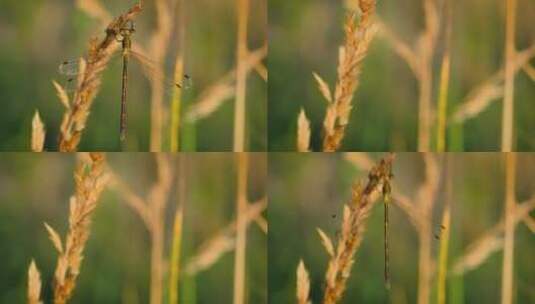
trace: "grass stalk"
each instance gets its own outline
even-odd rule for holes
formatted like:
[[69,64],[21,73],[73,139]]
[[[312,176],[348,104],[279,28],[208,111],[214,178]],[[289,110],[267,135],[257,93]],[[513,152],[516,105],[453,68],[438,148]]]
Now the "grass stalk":
[[[181,83],[184,72],[184,53],[185,31],[185,9],[184,0],[177,0],[178,13],[177,36],[178,44],[174,72],[174,79],[175,83]],[[171,104],[171,108],[170,139],[170,151],[175,152],[179,151],[180,139],[180,126],[182,102],[181,103],[182,95],[182,88],[175,86],[173,92]]]
[[429,152],[431,119],[431,112],[432,78],[432,71],[428,62],[426,62],[424,67],[422,67],[421,74],[421,79],[419,82],[419,108],[418,117],[419,121],[418,128],[418,152]]
[[183,211],[183,206],[181,204],[177,209],[175,213],[173,229],[173,235],[170,258],[170,267],[169,290],[169,304],[178,304],[179,294],[178,290],[180,271],[181,270],[180,263],[180,257],[182,238]]
[[[182,97],[182,88],[175,87],[173,90],[173,94],[171,102],[171,110],[170,135],[170,152],[178,152],[180,148],[180,129],[181,119]],[[183,58],[177,58],[175,65],[175,82],[180,81],[177,75],[181,75],[183,72]]]
[[149,230],[151,234],[151,268],[150,299],[150,304],[161,304],[162,300],[163,282],[163,269],[164,259],[163,255],[164,249],[164,237],[165,215],[165,210],[170,192],[173,172],[170,168],[171,165],[168,156],[164,155],[160,153],[155,155],[158,180],[153,186],[147,199],[150,210],[151,220],[151,225]]
[[163,244],[164,240],[163,235],[163,225],[159,224],[155,224],[151,229],[151,254],[150,267],[151,271],[150,290],[150,304],[161,304],[162,302],[163,269]]
[[445,5],[446,17],[446,22],[445,47],[444,54],[442,59],[439,90],[438,107],[437,135],[436,138],[437,142],[436,147],[437,152],[444,152],[446,149],[446,128],[448,105],[448,95],[450,72],[450,52],[452,19],[451,12],[451,6],[449,1],[446,1]]
[[451,214],[452,174],[451,170],[452,168],[450,154],[445,156],[446,163],[445,176],[446,180],[445,199],[444,211],[442,216],[441,227],[439,250],[437,286],[437,304],[446,304],[446,284],[449,244],[450,233],[451,229],[450,225],[451,221]]
[[236,0],[237,10],[237,44],[236,59],[237,63],[236,74],[236,95],[234,111],[234,137],[233,152],[243,152],[245,149],[245,114],[246,90],[247,70],[245,65],[245,61],[248,53],[247,46],[247,27],[249,8],[249,0]]
[[431,266],[432,262],[431,251],[431,238],[432,232],[431,225],[426,221],[422,221],[422,228],[418,231],[419,237],[419,255],[418,278],[418,304],[425,304],[429,303],[430,292],[431,274]]
[[439,31],[440,21],[437,8],[437,0],[423,0],[424,18],[425,26],[423,31],[419,36],[416,43],[412,46],[408,45],[383,23],[379,23],[382,34],[390,43],[395,51],[401,58],[405,60],[418,82],[419,93],[418,102],[418,151],[423,152],[428,152],[430,148],[432,120],[431,109],[432,88],[433,80],[433,57],[435,52],[436,40]]
[[248,155],[245,153],[239,153],[237,156],[238,163],[237,178],[237,189],[236,212],[236,232],[234,278],[234,289],[233,304],[245,304],[245,289],[245,275],[246,253],[246,236],[247,224],[245,215],[247,211],[247,183],[248,161]]
[[[164,61],[172,30],[171,11],[169,1],[165,0],[155,0],[157,28],[153,34],[150,49],[150,53],[155,62],[159,62],[154,67],[156,74],[163,75],[163,66],[161,65]],[[150,146],[149,148],[151,152],[160,152],[162,148],[162,133],[164,120],[163,105],[163,98],[164,92],[163,83],[155,77],[152,77],[150,81],[151,91],[151,111],[150,134]]]
[[439,265],[437,283],[437,304],[446,304],[446,278],[447,274],[448,252],[449,247],[450,227],[451,217],[450,212],[450,208],[448,205],[444,210],[442,221],[442,228],[443,226],[439,247]]
[[[463,304],[465,296],[464,295],[464,274],[454,274],[451,269],[454,268],[450,266],[448,276],[448,282],[449,286],[448,291],[448,303],[455,304]],[[462,255],[462,249],[463,237],[461,233],[457,233],[459,228],[453,229],[455,228],[451,226],[450,233],[456,235],[450,240],[449,244],[451,255],[456,257]],[[456,206],[457,212],[462,212],[463,205],[457,204]]]
[[501,152],[511,152],[513,148],[513,131],[514,109],[514,82],[515,70],[514,65],[516,52],[515,47],[515,25],[517,0],[506,0],[506,30],[505,45],[505,72],[504,95],[502,118],[502,131]]
[[433,232],[432,213],[439,187],[440,181],[440,168],[435,157],[429,153],[422,153],[425,165],[425,181],[418,191],[418,198],[417,203],[419,211],[416,228],[419,240],[419,258],[418,281],[418,304],[429,304],[431,288],[432,268],[432,238]]
[[504,233],[504,251],[502,269],[502,281],[501,304],[509,304],[513,303],[513,267],[514,249],[515,211],[516,204],[515,199],[516,155],[510,152],[505,154],[505,188]]
[[179,155],[178,182],[177,188],[178,194],[178,205],[175,214],[173,228],[172,240],[170,257],[169,296],[169,304],[178,304],[179,298],[178,285],[179,287],[179,279],[181,271],[180,259],[181,253],[182,236],[183,228],[183,218],[185,199],[185,192],[186,174],[184,167],[186,163],[183,155]]
[[123,200],[142,220],[149,233],[151,241],[150,282],[150,304],[161,304],[162,299],[163,269],[163,262],[165,211],[170,193],[173,173],[168,155],[161,153],[154,154],[156,166],[157,177],[157,181],[152,185],[146,198],[142,198],[132,191],[120,177],[109,168],[108,171],[112,178],[111,186],[119,193]]
[[421,43],[419,46],[419,67],[418,71],[419,89],[419,112],[418,116],[419,120],[418,131],[418,151],[423,152],[427,152],[430,150],[431,130],[432,123],[431,106],[433,75],[433,69],[432,62],[436,44],[436,40],[439,28],[439,21],[436,0],[424,0],[423,4],[425,20],[425,29],[421,36]]

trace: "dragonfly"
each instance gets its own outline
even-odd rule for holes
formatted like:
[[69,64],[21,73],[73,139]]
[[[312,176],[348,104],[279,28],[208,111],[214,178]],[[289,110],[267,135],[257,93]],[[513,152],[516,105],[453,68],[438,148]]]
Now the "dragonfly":
[[[132,43],[131,36],[135,31],[134,23],[130,20],[126,27],[121,28],[116,38],[117,41],[121,43],[122,49],[121,53],[122,62],[121,95],[121,99],[119,135],[120,142],[124,143],[126,139],[127,127],[127,101],[128,79],[129,61],[131,57],[137,60],[145,71],[147,75],[165,83],[165,87],[171,89],[177,88],[180,89],[189,89],[192,84],[191,78],[188,74],[184,74],[180,82],[166,80],[165,76],[155,67],[160,65],[138,52],[132,50]],[[79,72],[79,65],[78,60],[65,60],[60,64],[58,69],[60,74],[68,76],[67,82],[71,83]]]

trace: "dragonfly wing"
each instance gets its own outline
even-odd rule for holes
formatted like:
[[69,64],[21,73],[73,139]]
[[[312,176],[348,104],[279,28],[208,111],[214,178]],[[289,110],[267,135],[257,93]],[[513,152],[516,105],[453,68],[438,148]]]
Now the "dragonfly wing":
[[183,75],[182,79],[178,81],[165,76],[161,69],[162,65],[152,60],[140,53],[135,51],[130,51],[131,56],[138,61],[142,68],[146,76],[149,80],[163,83],[165,88],[172,90],[176,88],[187,89],[191,87],[192,82],[191,78],[188,74]]
[[[65,60],[60,63],[58,67],[58,70],[59,74],[67,76],[75,76],[79,74],[80,72],[80,59],[71,59],[69,60]],[[116,59],[120,53],[120,52],[113,54],[110,59],[110,61]]]
[[79,68],[79,60],[64,60],[58,67],[58,72],[63,75],[70,76],[74,76],[78,74],[80,69]]
[[58,67],[58,72],[65,77],[63,81],[63,86],[65,90],[69,93],[74,92],[77,86],[76,79],[80,72],[80,60],[64,60]]

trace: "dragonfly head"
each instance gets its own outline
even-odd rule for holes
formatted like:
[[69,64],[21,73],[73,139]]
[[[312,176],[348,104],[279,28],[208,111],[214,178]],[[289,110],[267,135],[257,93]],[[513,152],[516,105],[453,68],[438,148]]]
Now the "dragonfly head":
[[127,30],[131,33],[135,32],[135,25],[133,21],[134,20],[128,20],[127,26],[129,26],[125,29]]
[[132,20],[128,20],[124,27],[123,27],[119,29],[118,38],[118,39],[116,40],[121,41],[126,37],[130,36],[131,34],[135,32],[135,28],[134,23]]

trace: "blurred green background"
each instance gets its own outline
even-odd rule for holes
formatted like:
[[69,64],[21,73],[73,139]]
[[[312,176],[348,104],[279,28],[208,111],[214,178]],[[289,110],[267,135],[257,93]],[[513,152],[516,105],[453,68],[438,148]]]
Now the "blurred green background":
[[[3,106],[0,116],[0,151],[29,151],[31,120],[35,110],[39,110],[47,131],[45,149],[57,151],[57,138],[63,110],[52,84],[53,79],[65,85],[67,79],[58,73],[58,66],[64,60],[78,58],[86,53],[89,39],[94,36],[103,37],[104,28],[99,22],[76,7],[76,1],[58,0],[3,0],[0,13],[0,101]],[[219,1],[200,0],[185,2],[185,71],[193,80],[192,88],[183,92],[183,109],[195,102],[202,91],[214,83],[235,66],[236,32],[236,2],[231,0]],[[121,82],[121,59],[115,59],[104,72],[102,86],[95,101],[78,150],[97,150],[114,151],[120,149],[118,137]],[[215,113],[189,127],[182,136],[184,150],[219,151],[232,150],[233,115],[234,98],[230,98]],[[134,61],[130,72],[128,110],[128,150],[147,151],[149,144],[150,112],[150,87],[139,66]],[[265,151],[267,146],[266,129],[267,121],[266,84],[254,71],[248,76],[247,91],[247,110],[246,143],[249,151]],[[261,0],[251,0],[248,32],[249,46],[253,50],[264,44],[267,20],[266,2]],[[147,49],[157,20],[153,1],[144,1],[145,8],[136,19],[136,31],[132,40]],[[118,16],[138,1],[116,1],[100,1],[112,16]],[[171,72],[177,47],[175,27],[165,63],[166,70]],[[168,124],[164,124],[163,149],[168,149]],[[167,94],[164,101],[166,116],[169,111],[171,94]]]
[[[269,157],[269,193],[270,197],[269,216],[270,228],[268,245],[269,259],[269,303],[295,303],[296,285],[296,271],[299,260],[303,260],[310,274],[312,303],[320,303],[323,294],[328,255],[322,245],[316,228],[320,228],[334,240],[340,229],[343,204],[350,199],[352,182],[360,180],[364,182],[368,173],[357,169],[341,155],[318,153],[306,154],[288,153],[271,153]],[[380,199],[373,208],[367,223],[362,244],[355,256],[355,262],[341,303],[415,303],[418,289],[418,237],[406,214],[394,204],[390,209],[390,259],[391,299],[388,299],[383,277],[384,264],[383,235],[383,205]],[[452,184],[452,206],[449,265],[465,252],[467,245],[482,236],[502,218],[504,205],[504,157],[498,153],[450,153]],[[498,250],[478,267],[462,276],[451,276],[447,281],[447,303],[498,303],[501,295],[502,251]],[[534,303],[535,297],[532,286],[535,281],[535,266],[532,262],[535,251],[535,243],[532,232],[522,223],[516,226],[514,254],[514,303]],[[421,155],[414,153],[397,153],[393,168],[394,180],[393,188],[413,199],[424,179],[424,163]],[[520,203],[533,196],[533,181],[535,177],[535,154],[520,154],[518,158],[516,194],[517,199]],[[433,233],[440,233],[440,221],[444,200],[444,184],[440,183],[433,213]],[[430,303],[436,303],[436,276],[432,277]],[[429,235],[432,240],[432,257],[436,258],[438,254],[439,240]]]
[[[0,158],[0,261],[0,303],[24,303],[26,298],[27,272],[30,261],[34,258],[41,273],[43,284],[43,301],[50,303],[53,277],[57,256],[42,222],[48,223],[64,236],[68,227],[68,202],[74,188],[72,176],[76,157],[72,154],[61,154],[1,153]],[[90,237],[85,250],[81,270],[71,303],[148,303],[150,264],[150,241],[148,233],[140,218],[121,199],[113,190],[105,190],[93,218]],[[201,244],[214,236],[235,219],[236,201],[235,191],[236,159],[234,154],[212,153],[208,154],[183,154],[186,165],[184,176],[186,185],[182,249],[181,262],[185,263],[198,251]],[[234,267],[234,253],[227,253],[211,267],[193,277],[181,276],[179,294],[182,299],[180,303],[231,303]],[[254,224],[250,224],[247,235],[246,296],[250,303],[267,303],[267,236]],[[155,179],[155,164],[153,156],[148,153],[108,153],[108,163],[137,194],[144,197]],[[266,157],[260,154],[250,154],[249,165],[249,199],[254,202],[265,195]],[[165,235],[165,258],[169,254],[174,213],[178,194],[175,188],[171,194],[166,214]],[[167,297],[168,283],[164,280],[164,296]],[[176,165],[177,156],[171,158],[171,164]]]
[[[297,115],[302,107],[311,121],[312,135],[312,146],[317,152],[321,144],[320,137],[326,106],[325,101],[317,88],[312,72],[316,72],[326,80],[333,91],[336,78],[338,48],[343,42],[344,1],[303,0],[299,1],[272,0],[269,6],[269,28],[270,32],[269,67],[270,75],[268,93],[270,106],[268,115],[269,151],[295,151]],[[341,149],[347,151],[417,151],[418,89],[417,82],[406,63],[395,54],[388,43],[377,34],[363,63],[360,85],[353,100],[354,107]],[[502,66],[504,54],[504,1],[472,0],[455,2],[453,9],[453,19],[449,100],[449,113],[456,109],[470,90],[488,78]],[[500,100],[494,102],[478,116],[462,125],[452,125],[448,130],[447,149],[451,151],[498,151],[500,146],[502,104]],[[515,80],[515,134],[517,151],[531,151],[535,149],[533,133],[535,129],[535,84],[524,72],[520,71]],[[421,0],[403,1],[377,1],[377,9],[379,17],[406,42],[412,46],[423,27],[423,12]],[[535,14],[532,0],[518,0],[516,45],[518,49],[523,49],[535,42],[535,29],[533,25]],[[434,63],[433,107],[437,102],[437,92],[440,64],[443,50],[442,33]],[[432,147],[436,146],[433,138]]]

